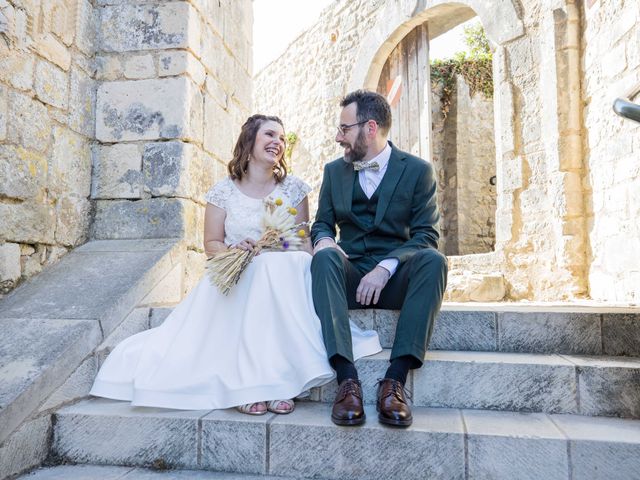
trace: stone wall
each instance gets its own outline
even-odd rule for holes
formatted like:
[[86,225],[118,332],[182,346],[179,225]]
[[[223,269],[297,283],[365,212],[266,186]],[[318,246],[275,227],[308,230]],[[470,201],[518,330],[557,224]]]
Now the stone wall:
[[[96,59],[99,84],[97,95],[96,131],[97,142],[93,150],[94,165],[92,191],[96,211],[91,233],[95,239],[185,237],[188,248],[187,278],[196,280],[203,265],[203,243],[204,193],[223,175],[241,125],[251,112],[252,6],[250,0],[213,2],[203,0],[142,3],[101,0],[101,31],[99,49]],[[184,286],[186,291],[193,285],[191,281]]]
[[96,9],[88,0],[57,0],[45,1],[0,0],[0,295],[9,292],[19,281],[37,273],[75,246],[87,240],[90,216],[91,146],[94,134],[95,81],[93,61],[96,33]]
[[0,278],[2,293],[11,290],[19,280],[37,273],[43,266],[90,238],[99,239],[185,237],[188,251],[186,290],[198,276],[203,264],[202,245],[204,192],[223,175],[241,125],[252,110],[252,4],[250,0],[129,1],[115,0],[0,1],[0,174]]
[[440,248],[446,255],[460,255],[493,252],[495,240],[496,187],[491,183],[496,174],[493,109],[493,101],[477,91],[472,97],[463,76],[457,76],[456,86],[447,115],[442,112],[442,84],[432,84],[432,160],[438,180],[438,202],[441,209],[441,237]]
[[[593,0],[585,2],[583,9],[582,57],[585,73],[582,85],[585,104],[584,113],[584,146],[587,171],[586,182],[590,191],[585,200],[588,217],[590,267],[589,272],[590,295],[595,299],[640,302],[640,258],[636,252],[640,251],[640,131],[640,125],[613,115],[611,105],[616,97],[624,96],[640,88],[640,11],[637,2],[630,0],[615,2]],[[640,95],[636,95],[634,102],[640,103]]]
[[[505,276],[507,299],[558,300],[586,297],[589,293],[590,248],[601,243],[600,235],[607,229],[593,226],[588,217],[589,177],[585,154],[593,159],[593,142],[583,142],[582,107],[585,98],[581,90],[580,33],[582,27],[579,3],[574,0],[506,0],[489,4],[481,0],[466,0],[454,4],[439,0],[355,1],[337,0],[324,11],[318,23],[298,38],[283,55],[256,76],[254,99],[257,109],[281,115],[289,128],[299,135],[301,148],[295,153],[294,172],[304,176],[317,190],[323,163],[339,155],[334,139],[334,127],[339,111],[339,100],[348,90],[365,87],[375,89],[379,75],[389,53],[412,28],[426,21],[432,38],[477,13],[494,48],[494,94],[496,173],[495,253],[482,256],[487,265],[472,264],[484,272],[499,271]],[[607,41],[595,38],[598,28],[589,27],[587,18],[584,27],[588,42],[604,45],[592,55],[587,45],[585,56],[592,64],[586,74],[609,66],[599,60],[603,57],[620,72],[637,72],[637,62],[630,38],[638,32],[630,19],[626,35],[615,42],[606,35]],[[629,283],[637,273],[632,264],[620,265]],[[623,233],[616,242],[638,233],[627,224]],[[617,297],[620,301],[634,298],[629,286]],[[597,22],[605,32],[612,19],[603,15]],[[599,55],[612,45],[618,45],[616,55]],[[607,12],[622,8],[620,2],[608,2]],[[636,127],[626,125],[622,128],[627,135]],[[593,115],[587,106],[587,129]],[[633,10],[633,2],[624,2],[624,9]],[[599,9],[606,2],[590,0]],[[620,65],[620,52],[629,57]],[[613,124],[622,125],[618,119],[608,119]],[[637,11],[626,16],[637,20]],[[595,89],[590,83],[585,90]]]

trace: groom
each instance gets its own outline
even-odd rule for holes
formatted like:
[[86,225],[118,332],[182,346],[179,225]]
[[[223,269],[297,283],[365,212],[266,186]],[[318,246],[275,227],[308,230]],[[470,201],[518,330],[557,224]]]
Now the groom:
[[[400,150],[386,140],[392,123],[390,108],[384,97],[376,93],[359,90],[347,95],[343,100],[336,140],[344,149],[344,157],[325,165],[316,218],[311,231],[314,253],[311,269],[315,308],[321,320],[323,335],[331,366],[336,370],[339,387],[332,409],[332,421],[339,425],[361,425],[365,420],[362,390],[354,364],[348,310],[364,308],[399,309],[400,313],[389,366],[377,389],[378,421],[390,425],[407,427],[412,423],[412,414],[403,392],[408,370],[421,367],[435,319],[440,308],[446,283],[447,267],[446,258],[437,251],[439,213],[436,204],[436,185],[432,166],[423,160]],[[339,242],[335,241],[336,225],[340,232]]]

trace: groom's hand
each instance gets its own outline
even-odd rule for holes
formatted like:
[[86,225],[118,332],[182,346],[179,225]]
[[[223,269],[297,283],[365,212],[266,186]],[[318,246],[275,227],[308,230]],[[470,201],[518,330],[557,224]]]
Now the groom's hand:
[[381,292],[386,285],[390,277],[390,272],[384,268],[377,265],[373,270],[368,273],[362,278],[356,291],[356,302],[365,305],[369,305],[373,302],[375,306],[379,299]]
[[347,254],[341,249],[333,239],[326,237],[328,238],[323,238],[318,241],[315,245],[313,249],[313,254],[314,254],[321,250],[328,248],[335,248],[347,258],[349,258]]

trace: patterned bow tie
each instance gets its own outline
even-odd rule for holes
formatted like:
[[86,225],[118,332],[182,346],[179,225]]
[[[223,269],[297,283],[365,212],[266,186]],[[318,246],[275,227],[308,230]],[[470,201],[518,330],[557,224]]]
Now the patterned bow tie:
[[353,162],[353,167],[356,172],[361,171],[359,170],[369,169],[374,171],[378,171],[380,168],[379,162],[375,161],[355,161],[357,162]]

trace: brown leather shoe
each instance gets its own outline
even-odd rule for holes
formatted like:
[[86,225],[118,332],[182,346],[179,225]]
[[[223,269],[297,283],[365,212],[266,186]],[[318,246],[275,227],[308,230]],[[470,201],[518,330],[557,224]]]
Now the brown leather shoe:
[[406,427],[412,424],[412,415],[411,410],[407,402],[403,385],[399,381],[392,379],[387,378],[380,380],[377,395],[377,410],[379,413],[378,418],[381,423],[389,425]]
[[365,420],[365,414],[363,406],[363,396],[360,381],[351,378],[343,380],[339,387],[333,405],[331,419],[335,424],[345,426],[353,426],[363,424]]

